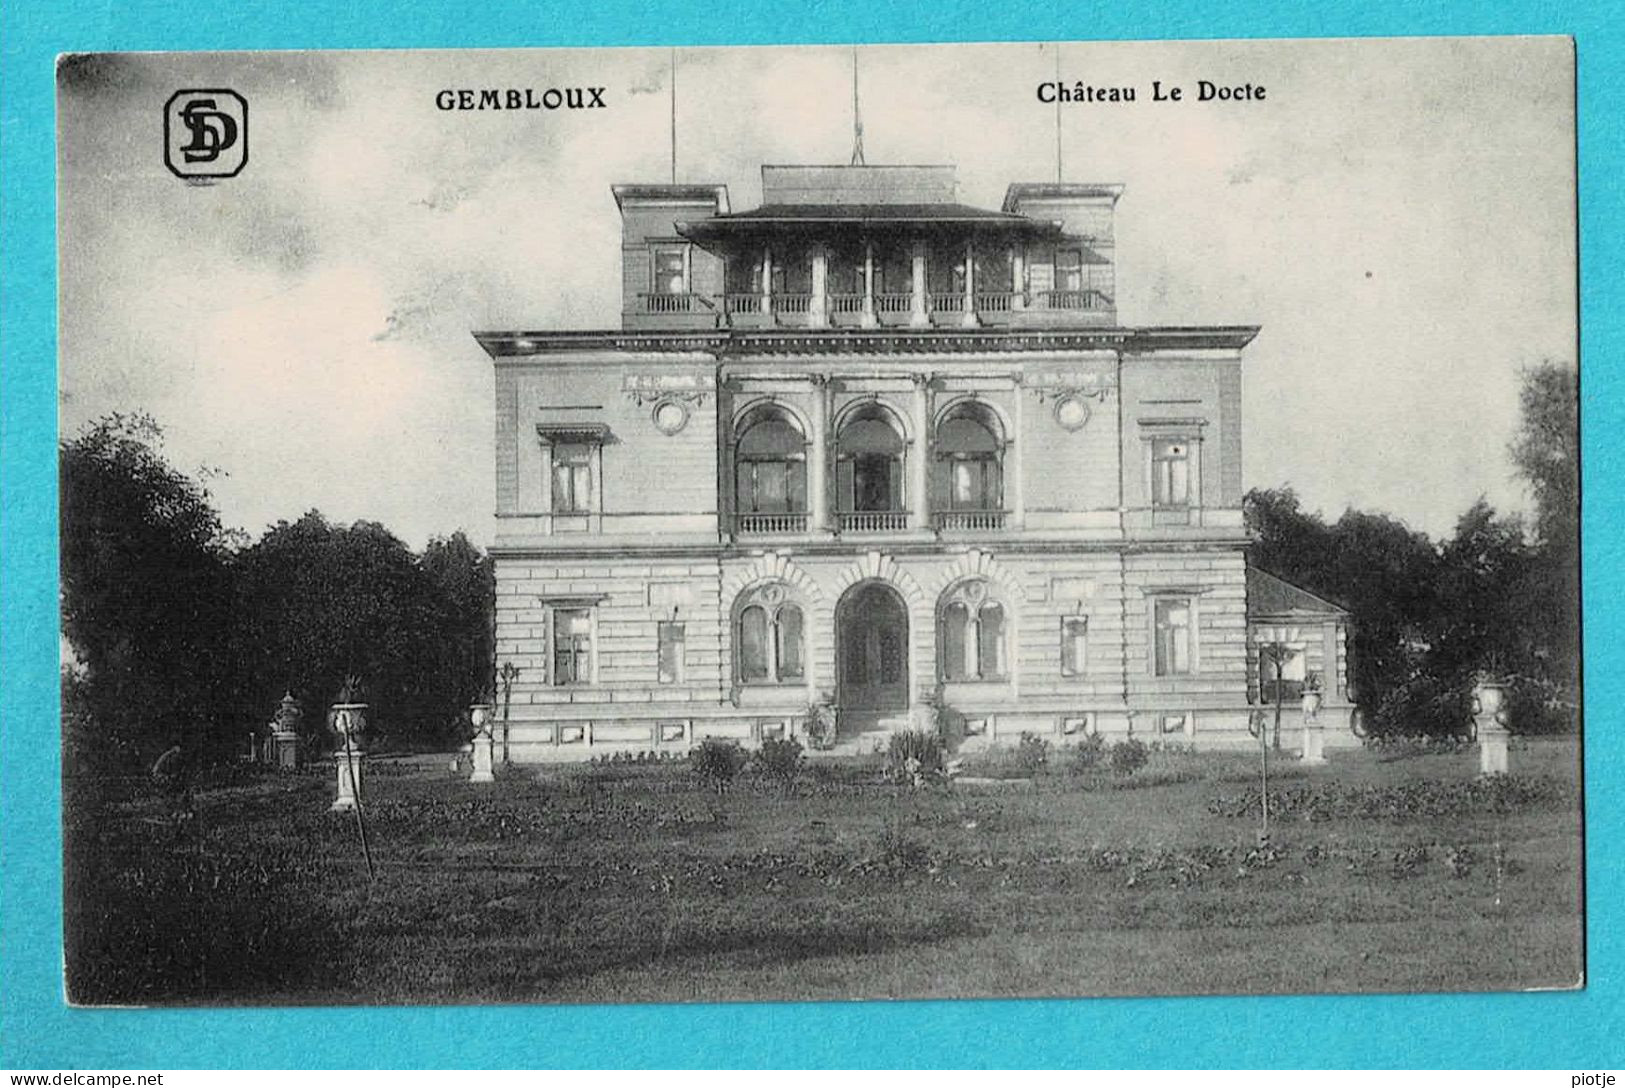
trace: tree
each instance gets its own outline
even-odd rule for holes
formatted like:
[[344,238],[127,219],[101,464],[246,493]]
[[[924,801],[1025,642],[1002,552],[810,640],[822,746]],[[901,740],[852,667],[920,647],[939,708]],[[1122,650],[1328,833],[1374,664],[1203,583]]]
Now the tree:
[[[491,641],[489,611],[492,591],[489,561],[461,534],[431,542],[421,558],[378,523],[332,524],[313,510],[294,523],[281,522],[241,554],[236,564],[238,611],[244,621],[236,637],[238,668],[258,707],[265,708],[289,687],[312,708],[324,708],[347,676],[361,676],[372,708],[371,722],[379,736],[438,741],[450,739],[458,714],[490,684]],[[314,729],[322,718],[319,713],[306,716]]]
[[[61,598],[64,632],[83,668],[75,696],[97,729],[73,731],[72,737],[91,737],[102,754],[124,745],[144,756],[178,742],[195,750],[208,739],[207,724],[219,709],[224,673],[221,652],[231,618],[227,563],[231,542],[203,486],[174,469],[161,454],[162,431],[148,415],[108,415],[59,447]],[[68,754],[97,759],[96,750]]]
[[1580,466],[1577,374],[1572,367],[1550,360],[1525,370],[1520,396],[1521,426],[1509,450],[1516,472],[1528,486],[1535,505],[1534,538],[1536,550],[1515,593],[1519,624],[1529,645],[1520,660],[1526,682],[1519,693],[1531,716],[1539,715],[1542,729],[1572,728],[1578,711],[1580,652]]
[[1517,474],[1527,483],[1535,503],[1535,541],[1542,547],[1578,550],[1578,532],[1580,468],[1577,374],[1571,367],[1549,360],[1523,371],[1520,395],[1521,428],[1508,449]]
[[[1428,537],[1387,516],[1348,510],[1330,526],[1318,514],[1306,513],[1291,488],[1252,490],[1244,498],[1244,518],[1254,541],[1249,549],[1249,562],[1348,608],[1351,614],[1350,671],[1354,689],[1361,703],[1374,712],[1421,672],[1438,604],[1434,590],[1439,555]],[[1381,718],[1374,723],[1379,729],[1394,723]]]

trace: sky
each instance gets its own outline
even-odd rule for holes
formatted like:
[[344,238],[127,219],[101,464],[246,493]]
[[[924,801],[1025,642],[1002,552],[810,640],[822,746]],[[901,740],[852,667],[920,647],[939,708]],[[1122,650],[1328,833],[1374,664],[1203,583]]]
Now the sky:
[[[379,520],[414,546],[462,528],[481,544],[494,535],[493,375],[472,330],[612,328],[620,315],[619,222],[610,185],[671,180],[671,67],[676,56],[677,180],[727,184],[735,211],[760,201],[760,163],[846,163],[852,148],[850,47],[98,55],[59,68],[60,428],[67,438],[107,412],[146,411],[166,429],[165,454],[183,472],[203,474],[226,523],[254,534],[315,507],[335,521]],[[1503,511],[1529,507],[1505,452],[1516,428],[1519,369],[1546,359],[1576,361],[1573,61],[1568,39],[1494,39],[860,47],[858,58],[867,163],[957,163],[962,201],[997,208],[1009,182],[1055,179],[1057,110],[1036,98],[1042,80],[1138,89],[1135,103],[1064,105],[1059,112],[1062,178],[1125,185],[1117,216],[1118,317],[1126,325],[1261,325],[1243,363],[1244,486],[1293,486],[1307,506],[1334,518],[1347,507],[1386,512],[1437,537],[1481,494]],[[241,175],[209,185],[185,184],[162,165],[162,105],[177,88],[231,87],[250,102],[249,161]],[[605,87],[603,110],[442,112],[434,98],[443,89]],[[1199,80],[1265,87],[1263,102],[1193,102]],[[1187,88],[1183,102],[1151,102],[1151,81]]]

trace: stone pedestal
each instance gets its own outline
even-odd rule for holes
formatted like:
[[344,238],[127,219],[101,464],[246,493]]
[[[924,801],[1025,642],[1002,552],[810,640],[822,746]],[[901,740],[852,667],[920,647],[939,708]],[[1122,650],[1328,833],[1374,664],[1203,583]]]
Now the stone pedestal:
[[469,781],[475,783],[492,782],[494,778],[494,741],[490,735],[477,736],[472,747],[472,773]]
[[331,707],[328,716],[328,726],[337,741],[334,756],[338,793],[331,810],[343,811],[357,808],[361,803],[363,783],[363,763],[361,741],[367,725],[365,712],[368,704],[355,702],[337,702]]
[[1478,681],[1475,685],[1473,703],[1474,719],[1480,755],[1480,774],[1485,775],[1507,774],[1509,770],[1508,742],[1511,737],[1506,725],[1505,686],[1492,675]]
[[340,750],[334,754],[337,782],[337,796],[331,807],[331,811],[347,811],[355,809],[359,802],[363,776],[363,760],[360,752]]
[[297,731],[303,716],[302,707],[289,691],[282,699],[270,725],[270,733],[265,748],[266,762],[278,769],[296,769],[299,763],[300,740]]
[[296,769],[299,764],[300,737],[296,734],[276,732],[271,735],[272,763],[278,769]]
[[1318,692],[1305,692],[1302,701],[1303,726],[1302,733],[1301,763],[1316,765],[1325,763],[1324,746],[1324,723],[1320,715],[1321,697]]
[[1485,775],[1505,774],[1509,772],[1509,746],[1510,732],[1499,722],[1479,720],[1477,729],[1480,758],[1480,774]]
[[475,730],[472,746],[472,771],[470,782],[475,783],[486,783],[494,781],[494,740],[492,728],[493,708],[490,704],[476,704],[470,707],[470,718]]
[[1324,751],[1324,725],[1317,716],[1314,720],[1306,720],[1304,724],[1301,754],[1301,762],[1310,765],[1318,765],[1326,762]]

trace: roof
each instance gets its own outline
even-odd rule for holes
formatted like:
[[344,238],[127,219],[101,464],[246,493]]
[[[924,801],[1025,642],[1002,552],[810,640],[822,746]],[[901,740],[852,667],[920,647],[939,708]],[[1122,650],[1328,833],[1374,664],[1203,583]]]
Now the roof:
[[893,219],[930,219],[1004,221],[1021,224],[1038,222],[1026,216],[980,208],[959,203],[931,203],[795,204],[768,204],[749,210],[715,217],[713,221],[768,220]]
[[723,234],[756,229],[802,225],[916,225],[1002,228],[1032,234],[1058,235],[1062,229],[1057,222],[957,203],[825,203],[767,204],[751,210],[678,223],[678,232],[686,236]]
[[728,191],[726,185],[714,184],[654,184],[626,183],[610,186],[618,207],[624,209],[626,200],[643,201],[670,201],[686,203],[707,203],[725,214],[729,209]]
[[1003,209],[1008,212],[1023,202],[1034,200],[1109,199],[1114,205],[1125,187],[1117,183],[1093,183],[1039,182],[1035,183],[1014,183],[1009,186],[1003,202]]
[[1348,614],[1348,610],[1259,568],[1249,565],[1246,570],[1247,612],[1249,617],[1293,615],[1339,616]]

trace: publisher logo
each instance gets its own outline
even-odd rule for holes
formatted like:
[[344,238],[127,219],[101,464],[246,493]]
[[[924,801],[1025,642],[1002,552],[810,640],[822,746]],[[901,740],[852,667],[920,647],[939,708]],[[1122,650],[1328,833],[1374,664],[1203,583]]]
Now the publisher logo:
[[247,103],[242,96],[228,89],[179,90],[167,102],[165,108],[165,161],[171,172],[182,178],[228,178],[239,174],[247,163]]

